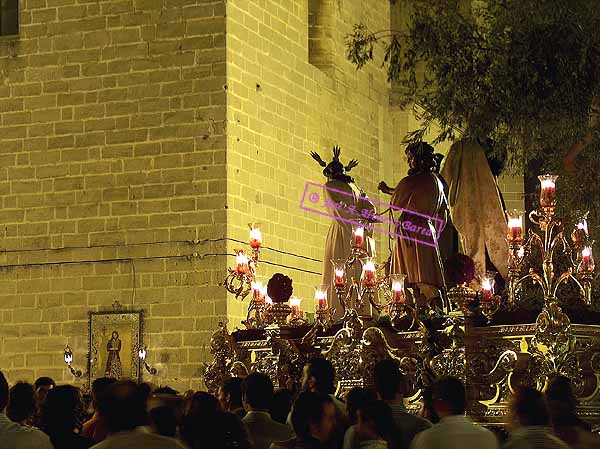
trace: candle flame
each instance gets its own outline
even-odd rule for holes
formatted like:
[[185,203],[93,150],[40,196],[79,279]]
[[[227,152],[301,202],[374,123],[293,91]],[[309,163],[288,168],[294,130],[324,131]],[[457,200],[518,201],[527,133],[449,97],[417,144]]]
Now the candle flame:
[[368,261],[364,264],[363,269],[364,271],[369,272],[374,272],[375,270],[375,265],[372,261]]
[[236,255],[236,262],[238,265],[242,264],[248,264],[248,256],[242,252],[241,252]]
[[518,216],[520,217],[513,217],[509,218],[508,223],[509,228],[521,228],[522,226],[522,217]]
[[524,247],[520,247],[517,254],[519,258],[523,258],[525,253],[525,249]]
[[250,238],[251,240],[255,240],[258,242],[262,243],[262,236],[261,232],[259,228],[252,228],[250,231]]
[[297,297],[292,297],[291,299],[290,297],[289,303],[291,307],[300,307],[301,299]]
[[358,236],[363,237],[364,235],[364,228],[362,227],[357,227],[354,232],[355,236]]
[[490,279],[488,278],[484,278],[482,281],[482,289],[488,291],[492,291],[492,283]]
[[344,277],[345,271],[344,269],[335,269],[335,276],[340,278]]
[[147,353],[145,349],[143,348],[142,347],[139,351],[139,357],[141,360],[145,360]]
[[402,283],[398,281],[394,281],[392,284],[392,290],[396,292],[398,292],[403,291],[403,287]]
[[541,188],[545,190],[548,189],[555,189],[555,181],[554,179],[546,178],[541,180]]
[[270,305],[274,304],[273,303],[273,300],[267,295],[265,297],[265,302]]
[[591,248],[590,247],[586,247],[582,249],[582,256],[588,258],[591,256],[592,252]]
[[584,230],[587,235],[588,233],[588,231],[587,220],[583,219],[582,221],[577,224],[577,228],[580,230]]

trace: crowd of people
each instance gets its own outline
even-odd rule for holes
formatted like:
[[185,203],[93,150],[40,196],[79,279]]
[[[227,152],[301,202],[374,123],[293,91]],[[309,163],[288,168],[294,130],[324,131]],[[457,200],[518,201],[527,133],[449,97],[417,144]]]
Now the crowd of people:
[[508,438],[475,423],[465,415],[466,403],[465,387],[459,379],[448,377],[441,378],[424,390],[422,407],[418,414],[412,414],[405,408],[406,380],[396,360],[383,360],[376,364],[374,371],[374,390],[358,387],[351,389],[343,402],[334,396],[335,369],[326,359],[313,358],[305,365],[302,378],[302,390],[296,394],[284,389],[276,391],[270,378],[265,374],[253,373],[244,378],[232,378],[223,383],[216,396],[202,391],[180,393],[169,387],[152,388],[149,384],[106,378],[94,379],[90,398],[84,397],[79,389],[70,385],[57,386],[51,378],[40,378],[35,383],[17,382],[10,387],[4,375],[0,371],[0,448],[5,449],[191,449],[491,449],[585,449],[600,448],[600,437],[592,433],[588,424],[577,417],[575,400],[569,379],[560,376],[551,380],[544,395],[533,388],[521,388],[513,393],[509,406]]

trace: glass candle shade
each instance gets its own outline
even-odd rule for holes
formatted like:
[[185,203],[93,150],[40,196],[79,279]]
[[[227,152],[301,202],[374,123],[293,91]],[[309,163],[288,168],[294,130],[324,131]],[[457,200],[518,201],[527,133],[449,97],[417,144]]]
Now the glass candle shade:
[[405,285],[406,274],[392,274],[390,277],[391,286],[392,294],[392,299],[394,303],[405,303],[406,299],[405,292]]
[[368,287],[372,287],[376,284],[375,276],[376,268],[374,263],[371,257],[361,259],[362,265],[362,281],[364,286]]
[[333,266],[334,274],[334,280],[333,280],[335,288],[344,288],[347,282],[346,269],[346,259],[332,259],[331,262]]
[[296,297],[292,297],[289,301],[289,304],[292,310],[292,317],[296,317],[300,316],[300,306],[301,302],[300,298]]
[[541,190],[540,191],[540,203],[541,207],[556,207],[556,180],[558,176],[554,175],[547,174],[538,176],[540,183]]
[[483,294],[483,300],[490,300],[493,298],[494,292],[496,272],[492,271],[487,271],[485,275],[481,278],[481,286]]
[[327,299],[327,286],[320,286],[315,289],[315,305],[318,311],[319,310],[323,310],[327,309],[328,304]]
[[238,273],[243,274],[247,274],[249,271],[249,261],[248,257],[243,251],[239,251],[236,256],[236,269]]
[[365,247],[365,238],[364,233],[365,229],[363,224],[353,224],[353,237],[352,246],[355,248],[360,249],[364,249]]
[[258,277],[253,281],[252,280],[251,285],[253,294],[253,298],[255,302],[264,302],[265,300],[266,288],[264,285],[263,279],[262,277],[258,278]]
[[67,365],[70,365],[73,361],[73,354],[70,348],[67,346],[64,351],[64,360]]
[[508,222],[507,229],[507,242],[523,242],[523,211],[514,209],[507,211]]
[[595,268],[595,263],[593,258],[592,249],[590,246],[587,246],[582,249],[581,254],[581,269],[584,271],[593,271]]
[[253,249],[257,249],[261,247],[262,245],[262,236],[261,232],[259,228],[251,225],[251,229],[249,235],[250,245]]

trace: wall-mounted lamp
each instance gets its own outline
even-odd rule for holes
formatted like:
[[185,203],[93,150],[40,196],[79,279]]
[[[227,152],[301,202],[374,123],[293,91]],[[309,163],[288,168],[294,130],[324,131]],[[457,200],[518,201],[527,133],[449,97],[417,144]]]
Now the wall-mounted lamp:
[[150,367],[146,361],[147,352],[147,348],[144,344],[144,346],[140,348],[138,353],[140,361],[143,365],[143,366],[146,370],[146,371],[152,375],[156,375],[157,373],[157,369],[153,367]]
[[77,378],[82,378],[83,374],[81,370],[77,370],[72,367],[72,363],[74,358],[73,353],[68,344],[64,350],[64,360],[68,367],[72,375]]

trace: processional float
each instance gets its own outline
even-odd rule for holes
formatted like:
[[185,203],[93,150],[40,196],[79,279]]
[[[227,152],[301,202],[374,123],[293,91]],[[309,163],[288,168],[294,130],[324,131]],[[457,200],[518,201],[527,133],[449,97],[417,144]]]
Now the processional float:
[[[419,305],[404,284],[405,275],[386,275],[384,266],[367,257],[364,247],[364,228],[359,224],[353,227],[352,251],[347,260],[333,260],[334,276],[332,288],[344,310],[342,318],[335,323],[327,299],[327,289],[321,288],[315,291],[315,321],[310,324],[304,319],[297,298],[291,298],[288,305],[268,297],[264,285],[256,274],[262,241],[260,230],[251,225],[250,238],[251,253],[238,249],[235,269],[229,269],[224,284],[228,291],[242,299],[250,295],[247,318],[241,323],[247,328],[230,333],[223,322],[211,338],[212,363],[205,365],[204,378],[207,388],[214,392],[226,378],[254,371],[268,373],[276,386],[292,388],[298,385],[304,363],[311,357],[320,356],[330,360],[336,369],[338,393],[341,397],[352,386],[372,386],[374,365],[381,359],[397,359],[412,387],[407,406],[413,410],[419,408],[423,389],[441,375],[457,376],[465,382],[468,402],[467,413],[476,421],[490,425],[505,424],[509,396],[518,386],[527,385],[543,390],[551,376],[559,374],[571,379],[579,402],[578,415],[600,427],[600,315],[592,310],[592,283],[595,268],[586,214],[579,216],[569,235],[570,224],[556,215],[556,175],[539,176],[541,187],[539,208],[529,214],[529,220],[540,230],[524,233],[524,214],[520,211],[508,211],[507,241],[509,262],[508,284],[504,298],[494,294],[494,273],[487,272],[480,281],[481,288],[476,291],[465,280],[448,291],[443,310],[434,311],[429,305]],[[520,306],[523,290],[534,285],[539,288],[541,309],[532,315]],[[355,263],[362,266],[361,279],[347,279],[346,273]],[[576,300],[568,305],[562,294],[569,289],[578,291]],[[359,311],[368,302],[374,311],[373,316],[360,316]]]

